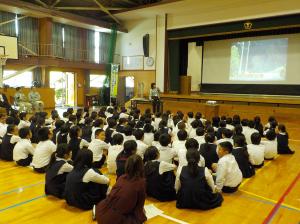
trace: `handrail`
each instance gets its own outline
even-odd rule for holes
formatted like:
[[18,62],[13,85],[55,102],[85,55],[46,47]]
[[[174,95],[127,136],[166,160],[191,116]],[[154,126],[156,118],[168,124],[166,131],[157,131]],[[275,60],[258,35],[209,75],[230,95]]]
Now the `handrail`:
[[[33,43],[26,43],[22,42],[20,43],[19,44],[19,49],[18,47],[20,57],[21,56],[36,56],[47,57],[60,58],[64,60],[73,61],[87,62],[91,63],[102,64],[106,63],[106,62],[108,55],[100,55],[99,62],[95,62],[95,49],[93,48],[84,49],[78,48],[74,48],[66,46],[59,45],[53,44],[42,44],[31,42]],[[121,57],[118,55],[116,55],[116,57]],[[100,49],[101,51],[101,46]]]

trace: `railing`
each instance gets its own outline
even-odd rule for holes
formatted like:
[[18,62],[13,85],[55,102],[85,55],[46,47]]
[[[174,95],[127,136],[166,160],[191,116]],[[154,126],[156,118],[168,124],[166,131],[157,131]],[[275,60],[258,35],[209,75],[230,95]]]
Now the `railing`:
[[[99,62],[95,62],[95,48],[85,49],[62,47],[61,45],[49,44],[27,43],[19,43],[18,49],[20,57],[21,56],[36,56],[47,57],[58,58],[69,61],[83,62],[101,64],[106,64],[108,55],[105,57],[103,56],[99,58]],[[119,61],[120,55],[115,55],[115,61]]]

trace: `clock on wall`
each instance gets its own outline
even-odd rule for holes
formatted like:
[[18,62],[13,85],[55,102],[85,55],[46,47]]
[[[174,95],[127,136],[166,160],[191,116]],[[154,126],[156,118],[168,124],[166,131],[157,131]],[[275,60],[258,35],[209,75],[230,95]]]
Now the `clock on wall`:
[[154,58],[152,57],[148,57],[146,60],[146,64],[149,68],[150,67],[154,65]]

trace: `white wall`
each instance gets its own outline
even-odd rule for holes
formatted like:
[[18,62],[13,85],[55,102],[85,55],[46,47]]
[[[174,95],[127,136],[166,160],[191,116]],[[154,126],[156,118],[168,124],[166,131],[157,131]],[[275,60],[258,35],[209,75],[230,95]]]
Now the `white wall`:
[[[210,24],[225,22],[244,20],[255,18],[269,17],[272,16],[290,14],[299,13],[300,7],[300,0],[228,0],[210,1],[190,0],[186,0],[176,4],[176,13],[175,10],[175,6],[172,10],[175,12],[168,14],[168,23],[167,28],[168,30],[173,29]],[[179,4],[186,5],[185,8]]]
[[199,91],[199,85],[201,81],[202,71],[202,46],[196,46],[196,42],[190,42],[188,45],[188,62],[187,75],[192,77],[191,80],[191,91]]
[[[124,26],[128,29],[128,33],[119,33],[118,35],[116,49],[116,54],[120,54],[121,60],[121,65],[122,63],[122,57],[127,56],[131,56],[144,55],[143,48],[143,37],[146,33],[150,35],[149,48],[149,56],[154,58],[154,60],[156,63],[156,19],[154,16],[153,19],[137,20],[125,21]],[[155,63],[151,66],[149,68],[146,64],[146,57],[144,63],[144,70],[155,70]],[[122,70],[122,65],[121,67]]]

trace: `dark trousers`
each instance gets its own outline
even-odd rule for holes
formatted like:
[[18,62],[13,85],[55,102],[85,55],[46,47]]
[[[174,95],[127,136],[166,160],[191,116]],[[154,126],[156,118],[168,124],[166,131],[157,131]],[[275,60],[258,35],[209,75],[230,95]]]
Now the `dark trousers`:
[[25,159],[22,159],[18,161],[15,162],[20,166],[29,166],[32,161],[32,155],[27,155],[29,156]]
[[227,193],[233,193],[237,191],[239,186],[239,185],[235,187],[232,187],[224,186],[223,185],[222,192]]
[[157,98],[153,98],[155,99],[152,99],[153,113],[161,112],[160,111],[160,100]]
[[34,172],[35,171],[39,173],[46,173],[46,170],[48,166],[44,166],[46,167],[38,168],[34,168]]
[[261,163],[263,164],[257,165],[253,165],[253,167],[258,169],[259,168],[263,167],[264,166],[264,162]]
[[104,155],[102,155],[102,159],[101,157],[100,161],[96,161],[92,163],[94,164],[92,165],[94,168],[98,168],[99,169],[104,165],[106,158],[106,156]]

